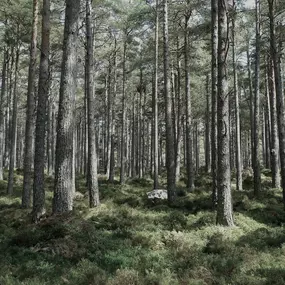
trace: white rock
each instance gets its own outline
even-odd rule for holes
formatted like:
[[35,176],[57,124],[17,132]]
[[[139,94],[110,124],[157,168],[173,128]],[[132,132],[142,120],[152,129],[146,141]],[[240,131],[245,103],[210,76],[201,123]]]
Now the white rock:
[[167,190],[160,189],[156,189],[147,193],[148,199],[159,199],[164,200],[168,198]]

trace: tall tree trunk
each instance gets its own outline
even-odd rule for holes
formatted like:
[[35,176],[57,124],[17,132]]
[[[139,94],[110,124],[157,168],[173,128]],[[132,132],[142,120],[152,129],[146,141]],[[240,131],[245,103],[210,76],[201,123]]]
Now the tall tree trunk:
[[210,152],[210,95],[209,86],[210,84],[209,79],[209,75],[207,75],[206,78],[206,106],[205,125],[205,136],[204,134],[205,140],[205,172],[208,173],[209,173],[210,169],[210,161],[211,157]]
[[251,149],[250,147],[251,155],[251,166],[253,169],[254,161],[254,119],[254,98],[252,82],[251,65],[251,63],[249,51],[249,43],[248,41],[247,52],[247,70],[249,83],[249,87],[250,111],[250,143]]
[[217,217],[216,222],[221,225],[228,226],[234,226],[232,210],[231,185],[230,160],[230,153],[229,112],[229,101],[227,71],[227,51],[229,46],[228,29],[228,13],[227,9],[228,3],[224,0],[218,0],[218,16],[219,18],[218,35],[218,106],[217,118],[218,126],[217,130],[218,134],[218,168],[217,170],[219,174],[217,178],[218,194]]
[[9,169],[8,184],[7,193],[11,195],[12,193],[13,195],[14,174],[15,159],[16,153],[16,133],[17,129],[18,107],[18,93],[17,95],[18,89],[17,91],[18,77],[19,57],[20,49],[19,45],[17,42],[17,46],[15,62],[14,78],[13,91],[12,118],[11,123],[10,136],[10,143],[9,164]]
[[176,193],[175,192],[175,156],[174,141],[174,137],[172,117],[172,106],[170,90],[169,53],[169,45],[168,22],[168,0],[163,0],[163,10],[164,14],[163,21],[163,41],[164,45],[163,49],[164,69],[164,85],[165,107],[166,131],[166,159],[167,177],[167,181],[168,201],[173,202],[175,198]]
[[0,180],[3,180],[3,170],[4,150],[4,99],[6,91],[6,77],[8,54],[6,48],[4,48],[3,65],[1,77],[2,77],[1,87],[0,100]]
[[86,38],[87,42],[86,49],[86,73],[87,98],[88,138],[88,169],[87,173],[88,177],[87,182],[88,180],[89,204],[90,208],[95,207],[99,205],[99,193],[97,173],[97,154],[96,150],[95,123],[95,118],[94,113],[95,109],[93,73],[93,64],[94,66],[93,57],[93,44],[92,17],[92,11],[91,0],[86,0]]
[[[240,124],[240,118],[239,97],[238,83],[237,72],[236,54],[235,37],[235,15],[234,13],[232,20],[232,40],[233,44],[232,49],[233,67],[234,79],[234,87],[235,109],[235,141],[236,141],[235,145],[236,155],[235,159],[236,163],[236,190],[238,190],[239,191],[243,189],[242,180],[242,168],[241,149],[241,145]],[[236,9],[236,7],[233,8]],[[236,11],[233,12],[236,13]]]
[[33,154],[34,125],[35,100],[33,95],[34,84],[36,71],[37,49],[37,31],[38,21],[39,5],[38,0],[33,0],[33,17],[32,32],[30,50],[30,61],[29,66],[28,85],[27,96],[26,119],[25,144],[24,163],[23,183],[22,202],[22,207],[26,208],[30,207],[31,203],[32,172]]
[[126,129],[126,111],[125,96],[126,96],[125,92],[126,86],[125,88],[126,82],[126,58],[127,42],[127,38],[128,34],[126,30],[125,35],[123,50],[123,76],[122,105],[122,111],[121,130],[121,145],[120,170],[120,183],[123,184],[125,183],[125,174],[126,158],[125,147],[126,141],[125,137]]
[[109,175],[107,175],[109,182],[113,183],[114,182],[114,178],[115,158],[115,98],[117,90],[117,41],[115,37],[114,57],[113,65],[114,69],[113,72],[113,84],[111,100],[112,100],[111,105],[112,107],[111,111],[110,130],[110,141],[111,139],[110,148],[110,163],[108,168],[109,170]]
[[32,218],[35,223],[45,214],[45,197],[44,180],[45,158],[46,117],[47,108],[47,104],[49,89],[49,60],[50,38],[50,0],[44,0],[43,5],[42,30],[41,55],[39,81],[38,94],[37,115],[36,119],[35,142],[34,172],[33,199],[33,205]]
[[159,34],[159,20],[158,1],[160,0],[156,0],[156,15],[155,36],[155,61],[154,82],[154,88],[152,104],[153,118],[153,169],[154,171],[153,176],[154,182],[153,186],[154,190],[159,188],[158,181],[158,164],[159,166],[158,157],[158,62]]
[[75,95],[76,91],[77,49],[77,40],[78,36],[77,27],[77,23],[80,12],[80,1],[76,0],[67,0],[66,2],[65,21],[63,51],[62,68],[60,88],[59,108],[58,112],[57,127],[56,160],[54,196],[53,203],[53,213],[61,213],[71,211],[73,207],[72,182],[73,183],[72,175],[73,155],[74,112]]
[[190,14],[186,15],[185,14],[184,48],[185,71],[185,88],[186,122],[186,153],[187,159],[186,157],[187,171],[187,187],[188,191],[192,191],[194,188],[194,183],[193,160],[193,155],[192,122],[192,113],[191,104],[190,81],[190,73],[189,58],[189,54],[188,23],[190,18]]
[[217,57],[218,57],[217,53],[218,49],[218,0],[211,0],[211,47],[212,51],[211,52],[212,56],[211,63],[212,69],[211,67],[212,95],[212,104],[211,108],[212,110],[211,133],[211,161],[212,183],[212,196],[213,206],[215,207],[217,203],[217,68],[218,62]]
[[255,66],[255,81],[254,104],[254,148],[253,157],[254,185],[254,195],[259,196],[261,189],[260,159],[259,154],[260,146],[259,142],[260,114],[260,61],[260,6],[260,0],[255,0],[256,8],[256,43]]
[[277,120],[276,97],[276,90],[275,85],[274,66],[273,61],[270,57],[268,60],[268,89],[270,101],[271,117],[271,153],[270,151],[271,156],[271,160],[272,182],[272,187],[275,188],[280,188],[280,184],[279,161],[279,146],[278,129]]
[[[12,193],[13,195],[14,174],[15,159],[16,153],[16,132],[17,128],[18,108],[18,96],[17,92],[18,92],[17,88],[18,80],[18,76],[19,56],[20,48],[21,47],[17,46],[15,62],[14,78],[13,91],[13,92],[12,115],[10,133],[10,144],[9,161],[9,165],[8,184],[7,193],[11,195]],[[18,42],[17,45],[19,45]]]
[[281,163],[281,180],[283,192],[283,202],[285,207],[285,114],[284,97],[282,85],[281,69],[280,62],[281,59],[277,49],[276,36],[274,16],[274,8],[275,0],[268,0],[269,8],[270,30],[270,42],[271,56],[273,61],[274,69],[275,80],[276,94],[277,118],[278,125],[279,139],[280,165]]

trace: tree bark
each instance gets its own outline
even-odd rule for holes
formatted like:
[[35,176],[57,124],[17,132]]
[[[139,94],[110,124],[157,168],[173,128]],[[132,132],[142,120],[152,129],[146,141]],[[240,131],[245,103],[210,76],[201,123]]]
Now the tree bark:
[[45,213],[45,197],[44,180],[45,158],[46,119],[47,105],[48,96],[49,90],[49,60],[50,38],[50,0],[44,0],[43,5],[42,30],[41,55],[40,66],[39,81],[38,94],[37,115],[36,119],[35,142],[34,172],[33,199],[33,205],[32,218],[34,222],[38,222]]
[[271,117],[271,150],[270,152],[271,156],[271,160],[272,182],[272,187],[275,188],[280,188],[280,184],[279,161],[279,145],[278,128],[277,119],[276,96],[275,79],[274,70],[274,65],[273,60],[269,57],[268,64],[268,89],[270,101]]
[[282,85],[281,69],[280,62],[281,59],[277,49],[276,36],[274,16],[274,8],[275,0],[268,0],[269,8],[270,30],[270,44],[271,56],[273,61],[274,69],[275,80],[276,96],[277,120],[278,124],[279,140],[280,163],[281,165],[281,184],[283,191],[283,202],[285,207],[285,114],[284,97]]
[[212,103],[211,110],[212,108],[211,135],[211,161],[212,183],[212,195],[213,207],[215,207],[217,203],[217,68],[218,62],[217,58],[218,44],[218,4],[217,0],[211,0],[211,45],[212,53],[211,63],[212,69],[211,67],[212,89]]
[[154,171],[153,176],[154,182],[153,186],[154,190],[159,188],[158,177],[158,164],[159,166],[158,159],[158,60],[159,38],[159,22],[158,1],[160,0],[156,0],[156,15],[155,36],[155,61],[154,82],[154,88],[152,104],[153,116],[153,169]]
[[14,175],[15,158],[16,154],[16,133],[17,129],[18,107],[18,96],[17,92],[18,92],[17,88],[18,80],[19,55],[20,51],[19,43],[17,43],[16,55],[15,62],[14,79],[13,90],[13,97],[12,112],[12,116],[10,134],[11,135],[10,140],[9,164],[8,185],[7,192],[9,195],[13,195]]
[[38,21],[39,5],[38,0],[33,0],[33,17],[32,32],[30,50],[30,61],[29,66],[28,85],[27,96],[26,119],[25,144],[24,163],[23,183],[22,202],[22,208],[29,208],[31,204],[32,173],[33,155],[34,124],[35,101],[33,91],[36,72],[37,48],[37,31]]
[[[236,190],[240,192],[243,188],[242,181],[242,170],[241,149],[241,144],[240,123],[240,118],[239,97],[238,83],[237,72],[236,54],[235,37],[235,15],[234,13],[232,20],[232,40],[233,44],[232,49],[233,67],[234,81],[234,87],[235,109],[235,141],[236,158],[235,156],[236,162]],[[236,13],[236,11],[233,12]],[[236,8],[235,6],[234,9]]]
[[87,40],[86,51],[86,73],[87,100],[88,136],[88,169],[87,173],[88,177],[87,182],[88,180],[89,204],[90,208],[95,207],[99,205],[99,192],[97,172],[97,154],[96,150],[95,123],[95,118],[94,114],[95,106],[93,74],[93,67],[94,63],[93,56],[93,44],[92,17],[92,11],[91,0],[86,0],[86,36]]
[[204,134],[205,140],[205,172],[208,173],[210,172],[210,161],[211,157],[210,140],[210,95],[209,86],[210,84],[209,79],[209,75],[207,75],[206,78],[206,106],[205,125],[205,136]]
[[260,161],[259,155],[260,146],[259,142],[260,114],[260,61],[260,6],[260,0],[255,0],[256,8],[256,43],[255,66],[255,81],[254,104],[254,145],[253,160],[254,182],[254,194],[256,197],[259,196],[261,190]]
[[174,201],[176,195],[175,175],[175,160],[174,137],[172,117],[172,106],[170,90],[170,83],[169,60],[169,45],[168,22],[168,0],[163,0],[163,10],[164,14],[163,21],[163,42],[164,44],[163,49],[164,71],[164,86],[165,108],[166,130],[166,158],[167,178],[167,182],[168,200],[170,203]]
[[6,79],[8,54],[8,53],[5,47],[4,52],[3,60],[2,75],[1,73],[2,80],[1,84],[0,103],[0,180],[3,180],[3,170],[4,150],[4,100],[6,89]]
[[77,53],[76,51],[78,34],[77,29],[77,21],[79,17],[80,9],[80,1],[76,0],[67,0],[66,3],[65,22],[63,48],[62,71],[61,76],[60,91],[59,106],[57,124],[56,162],[55,173],[55,181],[53,205],[53,213],[62,213],[70,211],[73,209],[72,181],[73,149],[74,117],[74,108],[76,88]]
[[229,116],[229,97],[228,90],[227,67],[227,58],[229,45],[228,30],[228,12],[227,8],[228,4],[226,0],[218,0],[218,15],[219,19],[218,34],[219,41],[218,42],[218,110],[217,115],[218,129],[217,127],[218,135],[218,166],[217,173],[219,173],[217,181],[218,191],[218,196],[217,215],[216,222],[221,225],[228,226],[234,226],[232,211],[231,184],[230,161],[230,149]]
[[190,75],[189,56],[188,23],[190,18],[190,14],[185,16],[184,47],[185,72],[185,91],[186,121],[186,153],[187,159],[186,157],[187,171],[187,187],[188,191],[192,191],[194,188],[194,179],[193,158],[193,140],[192,133],[193,135],[192,128],[192,111],[191,104],[190,81]]

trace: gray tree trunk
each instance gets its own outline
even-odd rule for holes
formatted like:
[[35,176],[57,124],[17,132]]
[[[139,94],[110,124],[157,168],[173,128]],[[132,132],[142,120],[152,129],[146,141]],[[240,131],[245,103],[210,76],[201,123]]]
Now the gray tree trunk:
[[271,56],[273,61],[275,78],[276,96],[277,115],[279,138],[279,150],[280,154],[281,174],[281,184],[283,191],[283,202],[285,206],[285,114],[284,97],[282,85],[281,68],[280,64],[281,56],[277,49],[276,36],[274,14],[274,8],[275,0],[268,0],[269,8],[270,30],[270,42]]
[[32,32],[30,50],[30,61],[29,66],[28,85],[27,96],[26,119],[25,144],[24,163],[23,183],[22,202],[22,208],[29,208],[31,204],[32,173],[33,155],[34,124],[35,122],[34,118],[35,106],[35,101],[33,91],[36,72],[37,48],[37,31],[38,21],[39,5],[38,0],[33,0],[33,17]]
[[2,80],[1,84],[0,103],[0,180],[3,180],[3,170],[4,150],[4,100],[6,89],[6,77],[8,54],[8,53],[5,47],[4,51],[3,62],[2,75],[1,73]]
[[184,47],[185,72],[185,91],[186,119],[186,153],[187,159],[186,157],[187,171],[187,187],[188,191],[192,191],[194,188],[194,178],[193,153],[192,120],[191,96],[190,87],[190,73],[189,58],[189,54],[188,23],[190,18],[190,14],[185,16]]
[[[14,78],[13,91],[12,117],[10,132],[11,137],[10,138],[10,142],[9,161],[9,165],[8,184],[7,193],[11,195],[13,194],[14,176],[15,157],[16,155],[16,133],[17,129],[18,107],[18,93],[17,95],[18,89],[17,91],[18,78],[19,56],[20,48],[21,47],[17,46],[15,62]],[[17,45],[19,45],[18,42]]]
[[219,174],[217,177],[218,194],[217,215],[216,222],[221,225],[228,226],[234,226],[232,208],[231,185],[230,160],[230,149],[229,116],[229,97],[228,90],[227,67],[227,51],[229,43],[228,32],[228,13],[227,9],[228,3],[224,0],[220,0],[218,3],[218,15],[219,19],[218,34],[219,41],[218,42],[218,103],[217,120],[218,124],[217,128],[218,136],[218,164],[217,173]]
[[215,207],[217,203],[217,68],[218,60],[217,62],[218,39],[218,4],[217,0],[211,0],[211,45],[212,53],[211,65],[212,97],[212,104],[211,108],[212,110],[211,133],[211,161],[212,183],[212,196],[213,206]]
[[261,185],[260,162],[259,152],[260,148],[259,139],[260,117],[260,61],[260,36],[261,38],[260,31],[260,0],[255,0],[256,8],[256,42],[255,65],[255,81],[254,104],[254,139],[253,160],[254,182],[254,195],[259,196],[261,189]]
[[163,0],[163,10],[164,14],[163,21],[163,49],[164,71],[164,86],[165,108],[166,130],[166,157],[167,179],[167,184],[168,198],[169,202],[173,202],[175,198],[176,194],[175,175],[175,160],[174,137],[172,117],[172,106],[170,90],[170,80],[169,57],[169,45],[168,22],[168,0]]
[[155,37],[155,56],[154,87],[153,98],[152,102],[153,118],[153,172],[154,170],[153,175],[154,182],[153,186],[154,190],[159,188],[158,177],[158,164],[159,166],[158,157],[158,59],[159,37],[159,20],[158,1],[160,0],[156,0],[156,16]]
[[271,160],[272,182],[272,187],[275,188],[280,188],[280,184],[279,161],[279,144],[278,129],[277,118],[276,97],[276,93],[275,80],[273,59],[269,58],[268,63],[268,89],[270,102],[271,116],[271,150],[270,152],[271,156]]
[[234,79],[234,87],[235,109],[235,145],[236,155],[235,159],[236,165],[236,190],[240,191],[241,190],[243,189],[242,180],[242,169],[241,148],[241,144],[240,123],[240,118],[239,97],[238,83],[237,72],[236,53],[235,38],[235,13],[233,17],[232,20],[232,43],[233,41],[232,48],[233,67]]
[[90,208],[95,207],[99,205],[99,192],[97,172],[97,154],[96,150],[95,123],[95,118],[94,113],[95,109],[93,73],[93,67],[94,63],[93,56],[93,44],[92,17],[92,13],[91,0],[86,0],[86,36],[87,40],[86,53],[86,73],[87,100],[88,136],[88,169],[87,173],[88,177],[87,182],[88,180],[89,204]]
[[41,54],[39,77],[38,98],[36,121],[35,140],[34,172],[33,197],[33,205],[32,218],[34,222],[38,222],[41,217],[45,214],[45,199],[44,178],[45,160],[45,156],[46,120],[47,104],[49,89],[49,60],[50,38],[50,0],[44,0],[43,3],[42,31]]
[[72,177],[73,159],[73,144],[74,122],[74,110],[76,87],[77,55],[77,41],[78,37],[77,24],[80,12],[80,1],[76,0],[66,0],[65,22],[63,48],[62,71],[61,76],[60,91],[59,106],[57,124],[56,162],[55,173],[55,181],[53,205],[53,213],[62,213],[70,211],[73,209],[73,202],[72,187],[73,181]]

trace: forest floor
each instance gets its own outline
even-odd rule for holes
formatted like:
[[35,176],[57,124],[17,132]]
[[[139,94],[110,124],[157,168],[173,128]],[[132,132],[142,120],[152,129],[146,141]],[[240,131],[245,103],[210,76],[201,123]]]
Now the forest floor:
[[37,225],[33,225],[30,221],[29,210],[20,209],[22,176],[18,170],[15,179],[15,197],[5,195],[7,181],[0,181],[0,285],[59,285],[63,284],[80,285],[207,285],[215,284],[220,285],[232,284],[237,285],[280,285],[285,284],[285,216],[282,204],[282,192],[277,189],[270,189],[270,178],[266,171],[262,177],[263,189],[260,199],[253,199],[252,190],[252,178],[248,176],[244,184],[247,189],[241,192],[234,192],[234,212],[235,227],[231,229],[215,226],[215,213],[211,210],[210,177],[200,175],[196,182],[197,187],[194,193],[185,193],[182,181],[179,189],[177,202],[171,207],[164,203],[154,204],[146,200],[146,193],[152,189],[152,181],[144,179],[130,179],[126,185],[110,184],[100,178],[101,204],[99,208],[89,210],[84,180],[79,178],[77,182],[77,190],[86,196],[76,201],[74,213],[59,217],[50,216],[53,183],[51,178],[47,178],[47,201],[48,217]]

